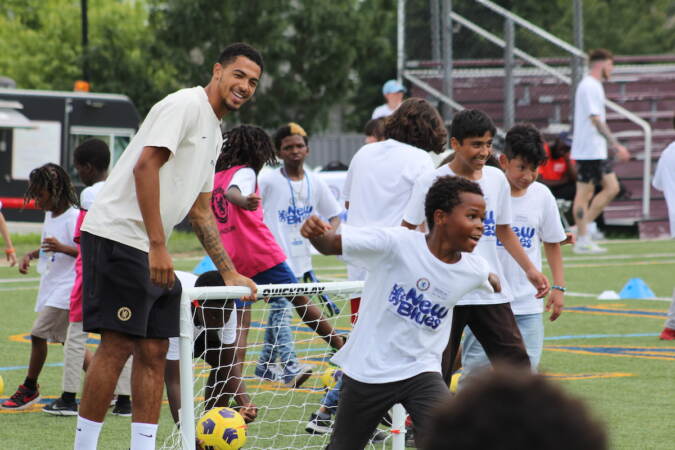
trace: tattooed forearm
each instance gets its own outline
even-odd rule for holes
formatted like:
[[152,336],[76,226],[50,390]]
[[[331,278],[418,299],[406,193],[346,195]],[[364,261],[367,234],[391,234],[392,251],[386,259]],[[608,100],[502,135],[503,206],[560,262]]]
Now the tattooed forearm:
[[213,217],[209,215],[208,217],[192,221],[192,227],[203,247],[219,271],[234,271],[235,268],[229,256],[223,247],[217,227]]
[[591,116],[591,120],[600,134],[607,140],[608,144],[612,147],[616,147],[619,143],[617,139],[613,135],[605,122],[601,120],[599,116]]

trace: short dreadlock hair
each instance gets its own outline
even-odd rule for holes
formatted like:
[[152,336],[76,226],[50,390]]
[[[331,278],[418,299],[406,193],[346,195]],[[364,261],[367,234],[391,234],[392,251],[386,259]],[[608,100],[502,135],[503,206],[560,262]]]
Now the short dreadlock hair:
[[275,153],[270,139],[267,133],[261,128],[251,125],[240,125],[226,132],[223,137],[224,140],[220,155],[216,164],[216,172],[222,171],[238,165],[244,165],[253,169],[257,175],[265,164],[272,164],[276,163]]
[[439,209],[449,214],[460,202],[460,194],[465,192],[477,194],[483,196],[483,192],[478,184],[474,182],[461,177],[453,176],[444,176],[436,179],[426,195],[425,204],[425,214],[429,230],[432,230],[434,226],[434,212]]
[[57,210],[64,211],[70,207],[75,206],[79,207],[79,200],[74,190],[69,176],[61,166],[52,163],[48,163],[31,171],[29,177],[29,185],[24,197],[24,205],[30,201],[37,198],[43,190],[47,191]]

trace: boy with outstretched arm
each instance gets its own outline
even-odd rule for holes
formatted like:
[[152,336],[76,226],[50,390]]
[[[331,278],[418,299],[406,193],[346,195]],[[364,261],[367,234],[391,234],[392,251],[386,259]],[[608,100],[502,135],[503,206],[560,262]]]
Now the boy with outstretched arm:
[[449,396],[449,391],[441,376],[441,357],[449,337],[453,306],[465,293],[478,289],[499,291],[499,281],[490,271],[485,259],[471,253],[482,235],[485,204],[480,187],[476,183],[457,177],[444,177],[436,180],[425,199],[425,210],[430,231],[427,235],[398,227],[355,227],[343,224],[339,234],[317,216],[310,217],[303,226],[302,232],[322,254],[343,255],[346,262],[358,264],[368,270],[359,318],[345,346],[331,360],[343,368],[343,385],[334,429],[328,449],[363,449],[384,413],[396,403],[401,403],[410,413],[415,424],[426,425],[434,407]]
[[476,248],[476,252],[487,260],[491,271],[497,274],[502,282],[502,293],[489,293],[482,291],[469,292],[459,301],[455,311],[450,339],[444,355],[443,372],[446,383],[450,381],[451,367],[456,358],[462,333],[467,325],[471,328],[491,359],[506,359],[516,365],[529,366],[529,359],[509,303],[513,297],[497,256],[496,240],[500,240],[526,274],[527,278],[537,291],[537,298],[543,297],[549,291],[549,282],[527,257],[511,227],[511,205],[509,185],[502,171],[494,167],[486,166],[496,129],[491,119],[481,110],[465,110],[455,115],[451,128],[451,144],[456,154],[450,163],[424,175],[417,180],[403,218],[402,226],[413,229],[424,222],[424,197],[436,178],[449,175],[458,176],[477,182],[481,187],[485,198],[486,208],[483,234]]

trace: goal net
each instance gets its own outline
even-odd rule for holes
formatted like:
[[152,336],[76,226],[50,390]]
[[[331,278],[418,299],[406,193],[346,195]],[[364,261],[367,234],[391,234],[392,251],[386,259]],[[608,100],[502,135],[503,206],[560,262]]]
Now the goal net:
[[[184,288],[181,303],[180,334],[180,384],[181,396],[180,422],[164,442],[161,449],[195,449],[196,423],[202,415],[215,406],[228,406],[237,409],[248,401],[257,407],[257,417],[246,427],[246,449],[324,449],[328,443],[334,414],[329,422],[323,421],[308,431],[307,427],[311,417],[322,406],[333,406],[326,394],[340,378],[340,369],[330,363],[330,358],[351,328],[349,298],[361,293],[363,282],[331,282],[258,286],[258,301],[249,304],[250,322],[247,326],[246,309],[233,300],[249,294],[248,288],[223,286]],[[390,424],[380,425],[378,433],[380,442],[371,441],[370,448],[403,449],[405,440],[405,413],[399,404],[392,411]],[[251,409],[240,410],[243,416]],[[239,354],[233,365],[233,354]]]

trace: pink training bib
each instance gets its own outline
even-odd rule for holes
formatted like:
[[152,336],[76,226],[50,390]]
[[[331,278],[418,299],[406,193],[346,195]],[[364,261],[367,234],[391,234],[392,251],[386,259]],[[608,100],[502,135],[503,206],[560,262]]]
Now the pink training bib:
[[[234,264],[237,271],[244,276],[250,277],[269,269],[285,261],[287,257],[275,240],[273,235],[264,222],[262,206],[253,212],[239,207],[229,202],[225,197],[229,184],[235,173],[245,166],[239,165],[215,174],[211,205],[219,229],[222,242]],[[255,192],[259,194],[257,182]]]

